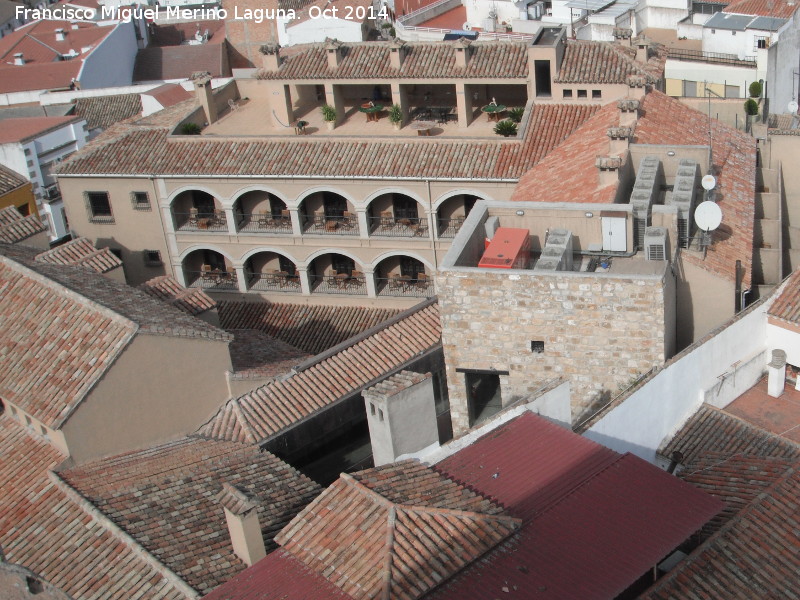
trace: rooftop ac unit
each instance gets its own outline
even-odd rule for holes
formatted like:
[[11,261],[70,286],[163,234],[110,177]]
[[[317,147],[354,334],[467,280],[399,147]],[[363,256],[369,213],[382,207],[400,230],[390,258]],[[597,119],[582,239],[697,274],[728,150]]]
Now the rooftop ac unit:
[[667,245],[668,241],[667,233],[667,229],[663,227],[648,227],[645,232],[644,239],[644,244],[647,260],[667,260],[668,254],[668,249]]

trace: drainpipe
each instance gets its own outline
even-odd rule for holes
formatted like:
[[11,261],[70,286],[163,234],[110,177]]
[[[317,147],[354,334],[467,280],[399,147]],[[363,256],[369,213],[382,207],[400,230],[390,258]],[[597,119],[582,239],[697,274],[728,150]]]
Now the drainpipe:
[[426,185],[428,206],[429,222],[429,226],[431,229],[431,236],[430,236],[432,248],[434,271],[438,271],[437,241],[438,237],[438,219],[433,211],[430,179],[426,178],[425,181]]

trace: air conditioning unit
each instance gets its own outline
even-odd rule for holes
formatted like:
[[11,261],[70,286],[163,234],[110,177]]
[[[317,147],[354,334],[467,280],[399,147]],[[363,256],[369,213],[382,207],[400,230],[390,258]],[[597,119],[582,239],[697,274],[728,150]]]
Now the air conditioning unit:
[[668,240],[667,229],[663,227],[648,227],[645,232],[644,239],[644,244],[647,260],[668,260]]

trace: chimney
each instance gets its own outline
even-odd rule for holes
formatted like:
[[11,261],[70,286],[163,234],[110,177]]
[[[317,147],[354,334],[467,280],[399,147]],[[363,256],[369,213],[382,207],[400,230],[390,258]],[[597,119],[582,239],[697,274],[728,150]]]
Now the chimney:
[[217,499],[223,507],[234,553],[249,566],[266,556],[265,547],[257,513],[258,505],[243,492],[230,484],[224,483]]
[[399,70],[403,64],[405,56],[405,41],[395,38],[389,43],[390,53],[390,62],[391,68]]
[[640,103],[638,99],[629,98],[627,99],[623,99],[618,101],[617,105],[620,112],[620,116],[619,123],[620,127],[633,127],[638,119],[638,114]]
[[618,173],[622,165],[622,158],[617,156],[597,156],[595,165],[598,170],[598,188],[605,187],[614,183],[618,182],[619,178]]
[[614,28],[612,34],[615,40],[620,44],[627,47],[631,47],[632,43],[632,29],[628,28]]
[[218,118],[217,108],[214,102],[211,82],[212,78],[209,72],[197,72],[192,74],[190,78],[194,83],[198,100],[203,108],[206,116],[206,121],[210,124],[215,122]]
[[610,139],[609,150],[609,155],[616,156],[623,154],[629,148],[629,141],[633,133],[632,127],[612,127],[607,130],[607,134]]
[[627,78],[627,83],[629,87],[628,98],[641,99],[645,96],[647,81],[645,76],[641,75],[629,75]]
[[342,42],[335,39],[326,38],[324,45],[329,69],[335,70],[339,67],[342,57]]
[[430,372],[423,374],[407,371],[401,371],[363,392],[372,447],[374,464],[378,466],[393,462],[400,456],[420,451],[431,446],[438,446],[438,432],[432,380]]
[[56,41],[65,41],[66,37],[66,33],[64,29],[63,28],[59,28],[55,30],[55,37]]
[[635,42],[636,46],[636,61],[644,64],[648,62],[648,52],[650,45],[650,41],[643,37],[639,37]]
[[466,68],[470,60],[471,46],[471,41],[461,36],[454,44],[455,54],[455,64],[456,68]]
[[781,396],[784,390],[786,371],[786,352],[779,349],[772,350],[772,359],[768,364],[768,395],[776,398]]
[[24,55],[20,52],[21,53],[16,53],[12,56],[14,56],[14,65],[19,66],[23,66],[25,63]]
[[258,48],[263,57],[262,60],[262,66],[264,70],[273,72],[278,71],[281,63],[280,50],[280,44],[265,44]]

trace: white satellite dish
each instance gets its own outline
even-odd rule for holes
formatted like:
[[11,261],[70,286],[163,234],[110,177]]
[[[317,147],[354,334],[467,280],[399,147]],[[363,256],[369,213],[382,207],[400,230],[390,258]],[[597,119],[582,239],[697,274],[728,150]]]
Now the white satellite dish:
[[713,189],[716,185],[716,180],[714,176],[709,174],[704,176],[701,180],[701,185],[705,190],[709,191]]
[[698,205],[694,214],[694,218],[697,225],[702,231],[706,232],[714,230],[721,224],[722,218],[722,212],[719,206],[714,201],[705,201]]
[[791,101],[788,105],[788,109],[790,113],[794,114],[798,113],[797,112],[799,106],[797,101]]

